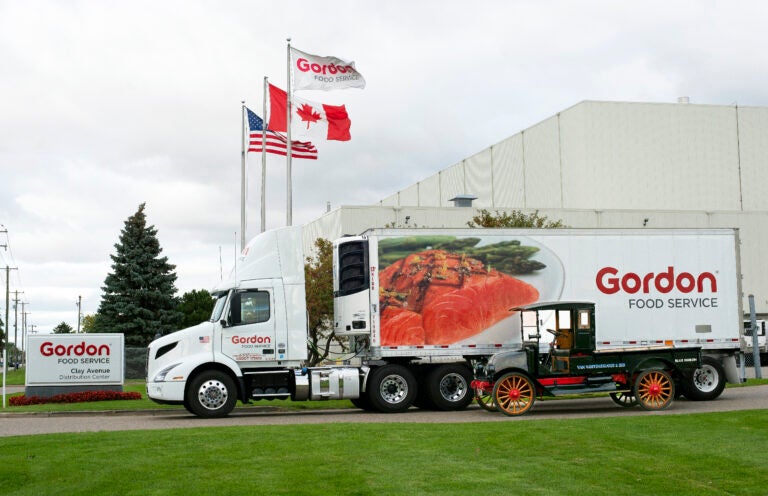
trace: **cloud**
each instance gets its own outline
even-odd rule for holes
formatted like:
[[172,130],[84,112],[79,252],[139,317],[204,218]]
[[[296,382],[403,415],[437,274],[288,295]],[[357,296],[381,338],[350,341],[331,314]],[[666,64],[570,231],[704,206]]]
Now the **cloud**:
[[[296,1],[277,8],[243,0],[220,4],[199,1],[67,2],[32,0],[23,2],[0,2],[0,113],[0,221],[9,231],[11,251],[0,251],[0,262],[20,267],[10,283],[30,300],[31,318],[43,333],[65,319],[73,326],[73,305],[80,294],[87,313],[97,309],[101,290],[123,222],[145,201],[149,223],[155,225],[165,254],[177,268],[179,291],[209,287],[230,267],[240,228],[241,100],[261,115],[263,77],[285,88],[286,37],[300,50],[356,60],[368,83],[364,90],[305,93],[308,100],[346,104],[352,120],[352,141],[318,143],[319,161],[293,161],[293,219],[298,225],[324,214],[327,205],[372,204],[584,99],[672,102],[684,94],[697,103],[767,105],[766,68],[756,63],[766,42],[762,1],[704,4],[700,2],[524,1],[492,0],[475,9],[457,1],[404,2]],[[267,225],[274,228],[285,223],[286,201],[285,161],[269,156],[267,167]],[[261,157],[247,156],[247,230],[250,237],[260,229]]]

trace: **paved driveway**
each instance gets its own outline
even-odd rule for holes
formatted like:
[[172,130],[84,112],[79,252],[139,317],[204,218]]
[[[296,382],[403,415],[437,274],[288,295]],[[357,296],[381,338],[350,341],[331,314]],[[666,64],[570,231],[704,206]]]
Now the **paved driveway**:
[[609,417],[647,415],[670,415],[756,409],[768,409],[768,385],[739,388],[728,388],[716,401],[694,402],[683,399],[676,401],[666,410],[658,412],[648,412],[638,408],[624,408],[616,405],[607,397],[565,400],[537,401],[530,413],[520,417],[509,417],[499,413],[487,412],[474,405],[466,410],[458,412],[437,412],[414,409],[398,414],[376,414],[354,409],[346,410],[300,411],[276,411],[270,407],[238,408],[231,416],[221,419],[200,419],[189,414],[184,410],[157,410],[145,412],[116,412],[40,414],[0,414],[0,437],[22,435],[68,432],[86,432],[204,427],[209,426],[314,424],[335,423],[449,423],[534,421],[544,419],[591,417]]

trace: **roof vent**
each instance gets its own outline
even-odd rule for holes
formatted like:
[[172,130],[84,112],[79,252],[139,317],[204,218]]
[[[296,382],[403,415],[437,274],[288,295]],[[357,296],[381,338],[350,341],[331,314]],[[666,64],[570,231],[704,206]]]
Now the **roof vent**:
[[461,195],[457,195],[453,198],[449,200],[454,202],[454,207],[472,207],[472,201],[478,198],[477,196],[469,194],[463,194]]
[[677,103],[682,104],[686,104],[690,103],[690,98],[687,96],[682,96],[677,98]]

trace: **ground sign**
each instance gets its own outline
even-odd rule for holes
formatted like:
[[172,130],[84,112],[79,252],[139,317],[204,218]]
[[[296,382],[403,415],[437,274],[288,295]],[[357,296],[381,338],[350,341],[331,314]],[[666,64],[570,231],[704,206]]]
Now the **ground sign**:
[[124,382],[124,334],[50,334],[28,336],[26,379],[26,394],[44,396],[63,393],[98,389],[103,390],[121,390]]

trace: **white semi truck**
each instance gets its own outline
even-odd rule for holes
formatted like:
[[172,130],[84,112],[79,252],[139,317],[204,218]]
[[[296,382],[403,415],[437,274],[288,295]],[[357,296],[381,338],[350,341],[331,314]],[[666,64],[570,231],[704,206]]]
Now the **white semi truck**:
[[689,399],[702,400],[717,398],[727,382],[740,382],[736,360],[739,351],[742,318],[737,229],[375,229],[334,241],[334,329],[337,336],[348,339],[355,365],[307,367],[307,317],[301,227],[288,227],[262,233],[247,245],[228,279],[214,288],[215,306],[210,321],[156,339],[148,348],[147,396],[159,403],[181,404],[200,417],[226,416],[239,401],[283,398],[297,400],[350,399],[357,407],[382,412],[400,412],[412,406],[445,410],[460,410],[473,401],[471,385],[473,365],[499,352],[518,349],[522,343],[519,320],[510,309],[538,302],[579,300],[593,302],[601,325],[596,338],[597,349],[645,346],[701,346],[704,365],[683,378],[679,388]]

